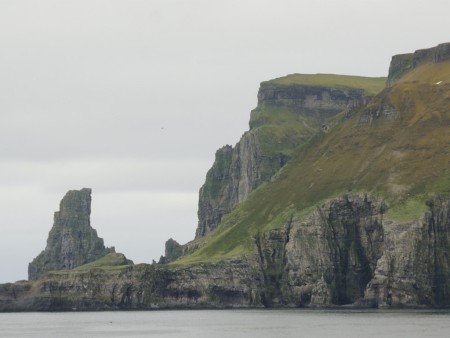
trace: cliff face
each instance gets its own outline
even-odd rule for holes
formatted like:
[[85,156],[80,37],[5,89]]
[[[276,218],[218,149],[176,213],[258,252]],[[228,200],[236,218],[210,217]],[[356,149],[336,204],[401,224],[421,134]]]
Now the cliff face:
[[196,232],[196,238],[204,236],[216,228],[221,221],[223,216],[227,214],[238,204],[246,200],[250,193],[262,183],[270,180],[272,176],[284,166],[291,156],[293,149],[306,142],[317,133],[329,128],[330,119],[340,112],[348,111],[356,106],[363,104],[366,98],[366,91],[362,89],[333,86],[328,87],[316,85],[300,85],[294,84],[284,85],[269,82],[261,84],[258,94],[258,107],[251,113],[250,130],[244,134],[235,147],[227,145],[216,152],[215,161],[212,167],[207,173],[205,183],[200,190],[199,194],[198,215],[199,220]]
[[413,53],[396,55],[392,57],[389,72],[387,84],[390,86],[392,85],[407,72],[425,63],[438,63],[448,61],[450,60],[450,43],[444,43],[435,47],[426,49],[422,49],[418,50]]
[[347,195],[324,204],[310,215],[302,220],[290,220],[284,229],[271,231],[261,238],[258,245],[265,283],[264,297],[279,304],[289,304],[297,306],[314,305],[333,305],[355,304],[361,306],[379,307],[394,306],[450,306],[449,288],[450,284],[449,256],[448,251],[449,246],[450,222],[449,213],[450,199],[437,198],[428,202],[428,209],[423,217],[412,222],[398,223],[384,218],[385,207],[382,202],[357,195],[351,196]]
[[450,243],[450,198],[439,197],[428,202],[428,209],[423,218],[403,224],[397,224],[386,221],[386,239],[384,243],[384,252],[378,263],[372,280],[368,283],[364,299],[369,300],[382,307],[395,305],[422,304],[430,306],[450,306],[450,257],[449,253]]
[[199,220],[195,238],[204,236],[215,228],[220,222],[223,216],[229,213],[236,204],[243,202],[254,189],[263,182],[269,180],[271,176],[279,170],[286,162],[288,158],[285,154],[276,154],[266,155],[262,148],[256,131],[249,131],[243,135],[240,141],[234,148],[230,146],[225,146],[217,151],[214,164],[207,174],[205,183],[200,190],[199,194],[198,213]]
[[385,218],[386,206],[383,201],[359,194],[343,196],[327,201],[306,216],[290,218],[282,228],[271,230],[255,238],[254,251],[244,257],[217,262],[191,265],[142,265],[68,270],[50,272],[36,281],[27,281],[0,285],[0,311],[41,310],[72,310],[203,308],[248,307],[289,307],[351,305],[366,307],[385,307],[450,306],[450,264],[448,251],[450,238],[450,198],[438,197],[427,202],[427,210],[422,217],[412,222],[398,223]]
[[[273,105],[291,107],[297,110],[299,114],[312,115],[322,122],[326,122],[326,118],[345,110],[364,100],[366,94],[364,89],[339,88],[319,86],[297,85],[294,84],[281,86],[270,82],[261,83],[261,87],[258,93],[258,109],[262,109],[269,105]],[[249,125],[254,128],[265,121],[256,121],[252,120]]]
[[261,306],[259,298],[259,278],[245,259],[188,267],[176,267],[165,265],[149,265],[145,264],[124,266],[118,268],[73,270],[67,270],[59,272],[50,272],[37,281],[24,281],[11,284],[0,284],[0,311],[16,311],[31,310],[56,311],[79,310],[156,309],[189,308],[257,307]]
[[412,222],[400,223],[384,218],[385,207],[383,202],[356,195],[351,196],[347,195],[324,204],[310,215],[302,220],[290,220],[284,229],[271,231],[261,238],[258,245],[265,283],[264,298],[280,304],[289,304],[297,306],[314,305],[333,305],[355,304],[361,306],[381,307],[392,306],[450,306],[449,233],[450,235],[449,199],[437,198],[428,202],[428,209],[422,218]]
[[54,224],[49,234],[46,248],[29,264],[28,271],[29,279],[32,280],[39,278],[42,274],[48,271],[66,269],[72,269],[81,265],[97,260],[113,250],[105,248],[102,238],[98,238],[96,230],[92,228],[90,224],[91,202],[91,189],[84,188],[78,191],[77,190],[69,191],[62,200],[60,204],[60,210],[54,214]]
[[383,207],[379,202],[373,201],[364,196],[345,196],[332,200],[321,206],[307,218],[292,223],[289,236],[290,240],[286,245],[286,260],[287,282],[294,299],[302,299],[313,304],[335,304],[340,305],[353,303],[362,296],[367,282],[371,279],[378,260],[382,253],[383,230],[382,223],[382,215],[380,211]]

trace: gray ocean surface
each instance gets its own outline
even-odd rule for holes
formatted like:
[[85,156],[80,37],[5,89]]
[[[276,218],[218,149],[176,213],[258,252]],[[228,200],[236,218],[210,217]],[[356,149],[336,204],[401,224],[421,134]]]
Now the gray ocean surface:
[[450,311],[416,310],[399,311],[369,310],[293,310],[196,310],[111,312],[29,313],[0,313],[0,337],[112,337],[247,337],[366,337],[406,337],[410,338],[421,337],[450,337]]

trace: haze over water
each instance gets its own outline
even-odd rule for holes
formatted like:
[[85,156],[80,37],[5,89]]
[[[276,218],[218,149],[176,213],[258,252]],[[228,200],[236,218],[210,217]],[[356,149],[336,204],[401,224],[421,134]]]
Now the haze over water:
[[0,336],[9,338],[20,337],[180,337],[188,338],[215,337],[332,337],[336,338],[347,337],[393,337],[397,338],[434,337],[448,337],[450,333],[450,311],[417,310],[413,311],[351,310],[187,310],[174,311],[112,312],[54,313],[0,313]]

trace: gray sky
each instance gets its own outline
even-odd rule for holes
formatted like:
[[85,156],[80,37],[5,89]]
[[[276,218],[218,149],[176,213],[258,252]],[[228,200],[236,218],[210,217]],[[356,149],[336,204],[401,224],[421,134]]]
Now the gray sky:
[[260,82],[291,73],[332,73],[374,76],[386,76],[391,55],[433,46],[450,40],[449,0],[390,0],[240,1],[185,0],[136,1],[99,0],[47,1],[0,0],[0,283],[27,278],[27,265],[43,248],[61,199],[69,189],[93,188],[91,223],[108,246],[114,246],[137,263],[157,260],[164,250],[164,243],[170,236],[183,243],[193,239],[195,233],[198,191],[213,160],[216,149],[225,144],[235,144],[248,127],[249,113],[256,105],[256,95]]

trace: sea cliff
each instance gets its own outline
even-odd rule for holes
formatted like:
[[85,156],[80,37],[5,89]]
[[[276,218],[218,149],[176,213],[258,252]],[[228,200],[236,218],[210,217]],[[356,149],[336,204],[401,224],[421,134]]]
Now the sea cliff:
[[[38,257],[53,257],[57,265],[45,265],[38,274],[30,274],[30,280],[0,285],[0,311],[36,311],[142,309],[279,307],[370,307],[375,308],[450,307],[450,52],[450,43],[410,54],[405,61],[403,56],[393,57],[388,81],[380,79],[325,75],[291,75],[262,83],[259,91],[257,108],[251,113],[250,128],[236,145],[220,148],[199,195],[199,221],[195,240],[182,245],[171,239],[166,243],[166,256],[160,260],[161,264],[131,264],[123,255],[108,253],[99,238],[91,236],[100,249],[97,260],[66,264],[68,250],[59,250],[52,231],[45,251]],[[89,223],[90,204],[68,203],[80,212],[88,233],[93,233]],[[64,214],[63,207],[55,217],[55,227],[61,227]]]

